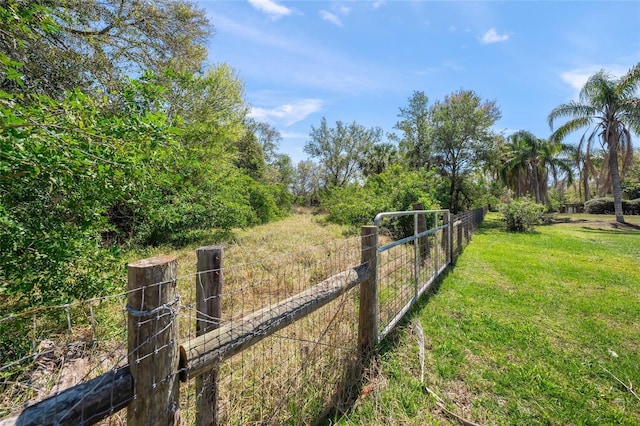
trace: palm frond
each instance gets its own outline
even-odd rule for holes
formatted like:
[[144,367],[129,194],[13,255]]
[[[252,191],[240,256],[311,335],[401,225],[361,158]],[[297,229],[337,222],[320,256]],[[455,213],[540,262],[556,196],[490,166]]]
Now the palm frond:
[[560,105],[552,110],[548,117],[548,124],[553,131],[554,123],[555,121],[561,118],[569,117],[578,118],[586,118],[595,116],[597,114],[598,110],[589,104],[572,101]]
[[628,99],[634,96],[634,95],[640,86],[640,61],[626,73],[620,80],[617,86],[617,91],[620,98],[624,99]]
[[616,86],[616,82],[613,76],[603,70],[601,70],[589,78],[580,92],[579,98],[581,102],[602,111],[616,104],[616,100],[618,97],[615,91]]
[[585,127],[591,126],[595,119],[591,116],[580,116],[572,119],[566,122],[555,130],[550,137],[550,141],[559,142],[563,140],[571,133]]

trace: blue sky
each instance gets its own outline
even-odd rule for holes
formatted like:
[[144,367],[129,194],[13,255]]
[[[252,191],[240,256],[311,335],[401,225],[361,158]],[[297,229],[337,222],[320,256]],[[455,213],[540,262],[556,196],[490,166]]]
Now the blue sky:
[[198,5],[205,9],[216,31],[209,43],[209,63],[225,63],[234,68],[245,85],[246,97],[255,118],[272,124],[283,136],[279,151],[290,155],[295,163],[308,157],[302,150],[312,126],[318,127],[323,116],[332,127],[338,119],[392,132],[401,106],[405,107],[414,90],[424,91],[431,103],[457,90],[473,90],[484,99],[496,100],[503,116],[493,129],[506,135],[518,130],[529,130],[542,139],[551,135],[546,116],[557,105],[574,99],[588,76],[603,68],[618,77],[640,61],[640,1],[353,1],[287,1],[283,0],[211,1],[200,0]]

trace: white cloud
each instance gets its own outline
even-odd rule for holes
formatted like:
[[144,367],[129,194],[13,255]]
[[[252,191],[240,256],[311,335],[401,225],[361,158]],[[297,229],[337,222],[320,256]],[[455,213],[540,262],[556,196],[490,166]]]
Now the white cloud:
[[287,127],[304,119],[311,114],[320,110],[323,104],[322,100],[318,99],[304,99],[290,103],[275,107],[270,109],[257,107],[252,107],[249,116],[259,121],[266,121],[275,120],[284,123]]
[[507,41],[511,37],[507,34],[500,35],[494,28],[491,28],[478,39],[483,44],[487,44],[500,42]]
[[560,76],[563,82],[571,86],[574,90],[573,98],[577,99],[580,91],[589,78],[590,77],[601,70],[605,70],[605,72],[609,73],[617,79],[627,73],[630,67],[627,67],[619,65],[609,65],[593,65],[562,72]]
[[292,10],[284,6],[279,4],[272,0],[248,0],[251,5],[256,9],[266,13],[270,16],[275,19],[283,16],[287,16],[291,14]]
[[343,5],[340,5],[335,8],[339,13],[340,13],[346,16],[347,15],[349,14],[351,9]]
[[283,139],[303,139],[309,136],[308,135],[308,134],[296,132],[292,132],[282,131],[284,132],[280,132]]
[[375,0],[372,5],[373,9],[377,9],[381,7],[385,2],[387,0]]
[[323,20],[325,20],[337,26],[342,27],[343,25],[340,19],[337,15],[334,14],[324,10],[320,10],[319,13]]
[[619,78],[627,72],[629,68],[618,65],[608,65],[604,66],[598,65],[593,65],[591,66],[571,70],[561,73],[561,77],[564,82],[570,85],[574,88],[580,90],[584,85],[588,79],[590,77],[601,70],[605,70],[605,72],[612,74],[615,78]]

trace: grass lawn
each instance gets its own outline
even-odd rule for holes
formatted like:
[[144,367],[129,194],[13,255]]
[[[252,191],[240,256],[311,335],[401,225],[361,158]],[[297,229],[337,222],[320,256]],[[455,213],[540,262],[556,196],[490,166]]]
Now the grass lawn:
[[[457,424],[455,417],[441,409],[434,394],[438,396],[447,410],[471,422],[482,424],[526,425],[640,425],[640,240],[639,217],[625,217],[637,227],[613,227],[613,216],[574,215],[553,217],[549,225],[540,226],[531,234],[505,233],[497,215],[489,214],[483,226],[475,235],[455,266],[439,285],[438,291],[424,298],[409,315],[407,321],[382,344],[379,358],[360,397],[351,410],[335,421],[340,424]],[[418,331],[418,323],[424,331],[424,379],[422,383]]]

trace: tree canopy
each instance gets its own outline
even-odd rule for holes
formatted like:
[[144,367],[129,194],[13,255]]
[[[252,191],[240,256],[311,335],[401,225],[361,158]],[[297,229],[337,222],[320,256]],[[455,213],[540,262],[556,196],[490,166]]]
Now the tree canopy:
[[322,118],[320,126],[316,128],[312,126],[309,139],[303,150],[313,158],[318,158],[325,173],[325,187],[342,186],[357,179],[360,171],[360,166],[364,153],[368,151],[369,147],[380,142],[382,135],[381,129],[376,127],[368,129],[354,122],[345,125],[342,121],[336,121],[336,127],[332,128],[327,125],[326,119]]
[[0,20],[4,23],[0,32],[0,51],[13,61],[20,64],[21,84],[9,78],[0,79],[0,89],[9,92],[25,90],[59,97],[65,90],[80,89],[98,89],[106,93],[115,93],[124,77],[151,71],[157,75],[165,75],[167,71],[192,73],[200,70],[206,57],[205,43],[213,30],[206,17],[205,12],[189,2],[180,0],[61,0],[27,1],[9,0],[0,7]]

